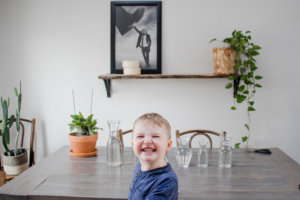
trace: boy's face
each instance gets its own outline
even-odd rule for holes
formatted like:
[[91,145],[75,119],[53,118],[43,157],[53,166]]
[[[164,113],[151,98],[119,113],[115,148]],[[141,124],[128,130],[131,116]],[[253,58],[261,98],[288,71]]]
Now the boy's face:
[[171,139],[169,139],[167,130],[165,126],[160,127],[148,121],[141,121],[136,123],[133,134],[132,145],[133,150],[139,159],[141,163],[142,167],[146,165],[151,168],[151,167],[156,168],[161,167],[165,165],[164,157],[166,152],[170,150],[172,143]]

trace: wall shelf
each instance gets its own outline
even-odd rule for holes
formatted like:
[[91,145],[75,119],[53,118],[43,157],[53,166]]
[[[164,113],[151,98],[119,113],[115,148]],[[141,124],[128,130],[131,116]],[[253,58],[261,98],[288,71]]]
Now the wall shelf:
[[[226,78],[230,75],[224,75],[204,74],[149,74],[133,75],[113,74],[108,74],[106,75],[99,75],[98,78],[103,80],[106,88],[107,96],[107,97],[111,97],[111,80],[116,79],[188,79],[195,78],[193,79],[206,78]],[[236,84],[234,84],[234,88],[236,88]]]

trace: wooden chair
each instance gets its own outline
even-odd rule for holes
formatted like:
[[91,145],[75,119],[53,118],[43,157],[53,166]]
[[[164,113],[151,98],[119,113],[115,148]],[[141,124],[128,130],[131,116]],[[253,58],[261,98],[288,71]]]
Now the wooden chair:
[[[178,130],[176,130],[176,139],[183,135],[193,133],[191,137],[189,143],[190,148],[191,146],[191,145],[193,138],[199,135],[202,135],[206,137],[207,138],[208,138],[210,145],[211,150],[212,148],[212,140],[210,136],[209,135],[209,134],[218,136],[222,135],[226,136],[226,132],[224,130],[222,133],[214,132],[216,131],[207,130],[196,129],[192,130],[188,130],[183,132],[181,132]],[[176,141],[177,147],[178,145],[178,141]]]
[[[20,124],[22,128],[21,135],[20,134],[21,143],[21,147],[24,148],[24,142],[25,132],[25,128],[24,123],[32,124],[31,125],[31,129],[30,136],[28,136],[30,140],[29,143],[29,167],[30,167],[35,164],[34,153],[34,149],[33,147],[34,143],[35,129],[36,119],[34,118],[31,120],[23,118],[20,118]],[[0,123],[2,123],[2,120],[0,120]],[[0,161],[0,165],[1,167],[1,163]]]
[[124,135],[128,133],[130,133],[134,130],[130,129],[125,131],[122,131],[122,129],[119,129],[118,136],[121,143],[122,149],[124,147],[123,136]]

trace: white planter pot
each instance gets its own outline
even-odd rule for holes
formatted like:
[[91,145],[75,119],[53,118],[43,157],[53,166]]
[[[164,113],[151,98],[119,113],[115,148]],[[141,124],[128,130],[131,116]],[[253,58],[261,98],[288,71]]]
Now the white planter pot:
[[28,168],[28,160],[27,151],[24,149],[18,149],[18,152],[23,152],[19,155],[15,156],[7,156],[9,155],[5,152],[3,155],[3,163],[4,171],[5,171],[7,175],[17,175],[19,174]]

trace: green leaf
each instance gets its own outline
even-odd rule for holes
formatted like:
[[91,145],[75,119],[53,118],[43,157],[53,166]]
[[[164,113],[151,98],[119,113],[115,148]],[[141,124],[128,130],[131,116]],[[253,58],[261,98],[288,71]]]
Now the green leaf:
[[256,87],[261,88],[262,86],[261,85],[256,83],[255,86]]
[[249,106],[248,109],[248,111],[255,111],[255,108]]
[[253,48],[255,50],[260,50],[262,48],[260,46],[256,45],[254,45]]
[[258,69],[259,68],[255,66],[251,66],[250,69],[252,72]]
[[84,118],[81,112],[79,112],[79,117],[80,119]]
[[245,88],[245,85],[241,85],[241,87],[240,85],[238,89],[241,93]]
[[237,95],[237,103],[242,103],[246,98],[246,96],[242,95]]
[[249,93],[248,89],[247,91],[246,89],[243,93],[243,94],[248,95]]
[[18,96],[18,93],[17,88],[14,88],[15,95]]
[[18,97],[18,111],[19,113],[21,109],[22,95],[22,94],[19,94]]
[[242,62],[241,61],[237,61],[237,62],[234,66],[234,70],[237,71],[238,69],[242,64]]
[[242,141],[245,142],[246,142],[248,138],[249,137],[245,136],[243,138],[242,136]]
[[211,43],[217,40],[215,39],[217,38],[213,38],[213,39],[208,42]]
[[10,143],[10,133],[8,128],[7,128],[3,131],[2,135],[3,133],[2,138],[2,142],[4,147],[7,152],[9,152],[8,144]]
[[74,124],[69,124],[70,131],[72,132],[74,129],[76,125]]
[[243,67],[239,69],[241,70],[240,71],[242,74],[245,73],[246,69]]
[[250,129],[248,125],[248,124],[243,125],[245,126],[247,130],[251,130]]
[[16,127],[17,131],[20,131],[20,114],[17,110],[16,112]]
[[11,128],[13,124],[15,119],[14,115],[11,115],[10,119],[9,117],[8,128]]
[[254,83],[250,81],[251,80],[245,79],[244,82],[246,85],[252,85]]
[[255,76],[255,79],[259,80],[263,78],[262,76]]
[[235,78],[235,76],[234,75],[230,75],[228,78],[228,80],[234,80]]
[[249,103],[252,107],[254,105],[254,101],[249,101]]
[[249,72],[248,74],[248,78],[253,78],[253,72]]
[[232,83],[229,83],[224,87],[228,89],[232,87]]
[[232,105],[231,110],[236,110],[236,108],[237,107],[233,106]]
[[242,77],[241,75],[241,80],[243,80],[244,82],[244,80],[248,78],[246,77],[248,76],[244,75]]
[[240,144],[242,143],[236,143],[235,146],[235,148],[240,148]]

